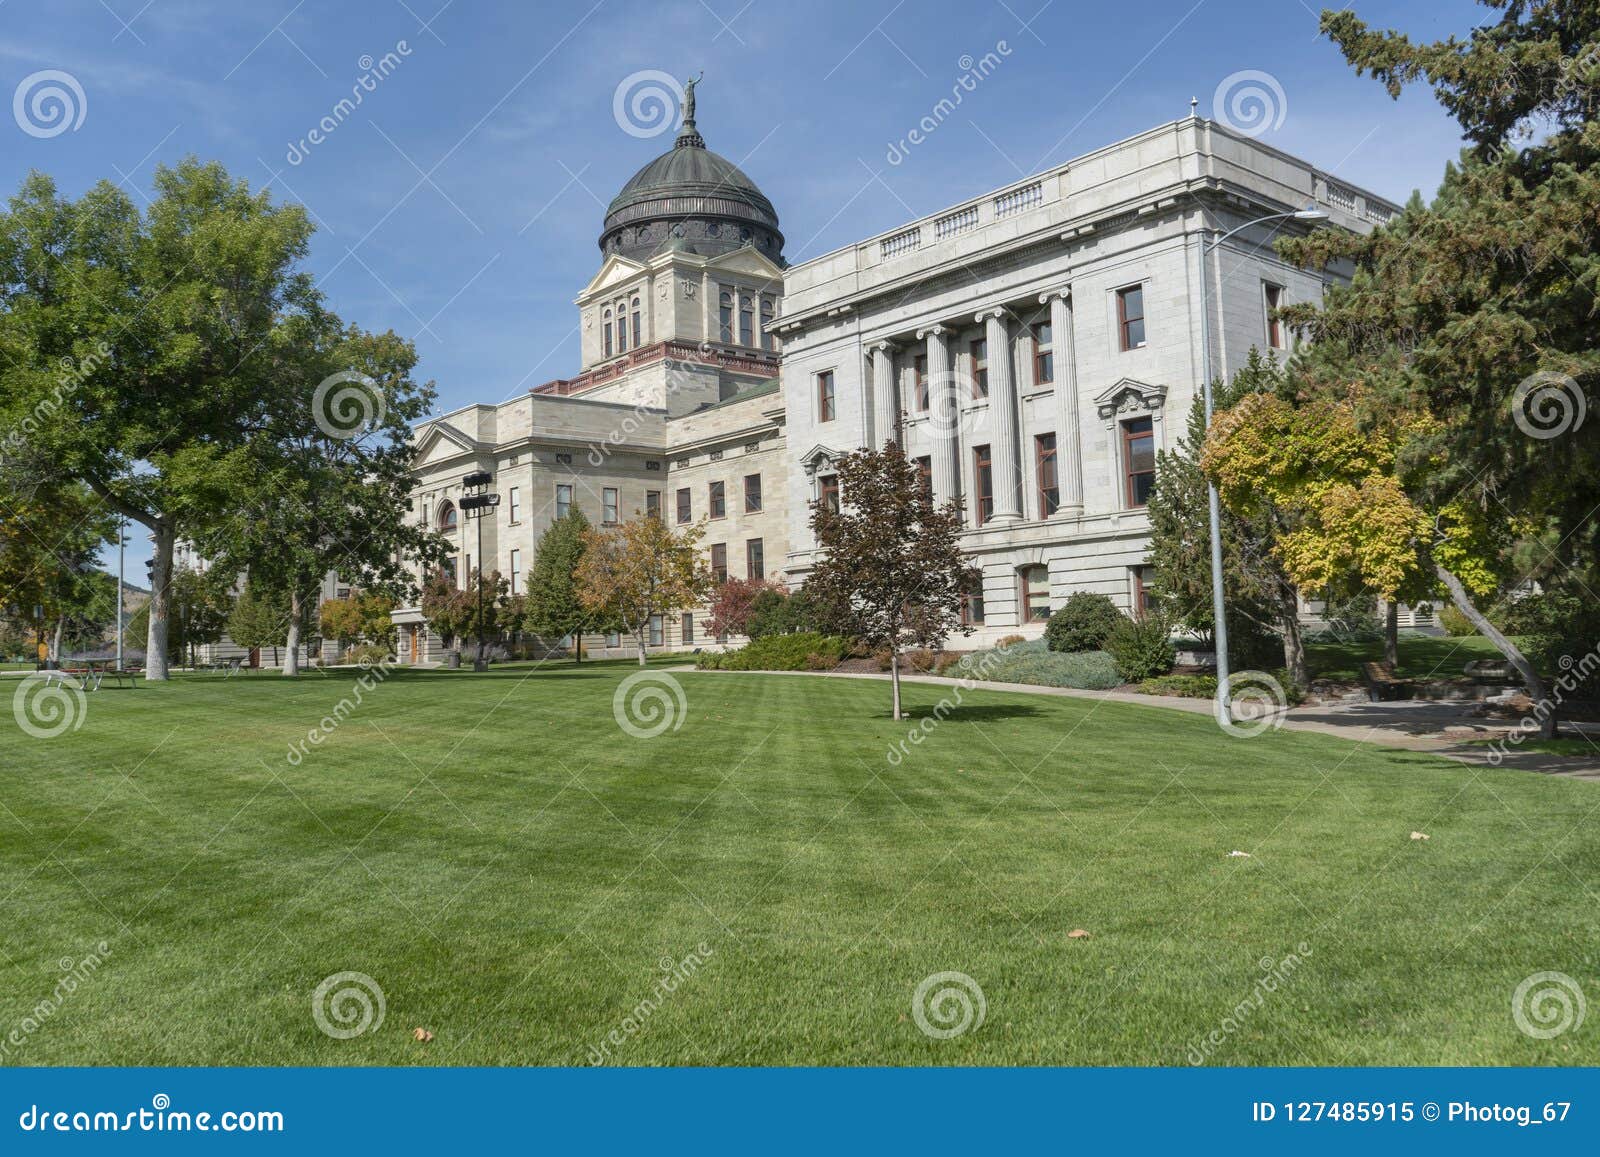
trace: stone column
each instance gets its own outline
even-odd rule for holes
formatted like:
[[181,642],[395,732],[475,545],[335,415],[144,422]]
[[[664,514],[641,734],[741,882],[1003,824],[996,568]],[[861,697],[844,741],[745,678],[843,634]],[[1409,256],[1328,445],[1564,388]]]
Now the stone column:
[[985,324],[992,441],[991,450],[994,502],[993,522],[1011,522],[1021,520],[1020,499],[1021,480],[1020,461],[1019,400],[1012,365],[1010,336],[1006,310],[996,307],[977,314],[975,320]]
[[1073,326],[1074,316],[1070,286],[1040,295],[1040,301],[1050,305],[1057,414],[1057,469],[1060,497],[1059,516],[1080,517],[1083,511],[1082,443],[1081,437]]
[[873,366],[873,423],[870,446],[877,450],[887,441],[899,441],[900,410],[895,379],[895,345],[886,341],[878,341],[871,346]]
[[940,504],[961,497],[961,409],[964,399],[959,395],[956,375],[952,373],[948,326],[936,324],[917,331],[917,339],[926,341],[927,379],[929,395],[929,421],[927,425],[932,446],[933,487],[936,502]]

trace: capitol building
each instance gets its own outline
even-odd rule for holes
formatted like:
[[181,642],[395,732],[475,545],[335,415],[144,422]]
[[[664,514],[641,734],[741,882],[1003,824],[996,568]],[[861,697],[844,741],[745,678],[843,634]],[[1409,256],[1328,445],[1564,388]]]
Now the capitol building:
[[[834,462],[848,451],[894,439],[918,462],[937,499],[960,498],[968,522],[962,545],[983,578],[965,601],[974,646],[1011,634],[1033,635],[1074,590],[1100,591],[1131,611],[1146,600],[1149,523],[1145,509],[1158,451],[1175,444],[1203,377],[1234,373],[1252,349],[1285,350],[1295,338],[1271,316],[1276,307],[1319,299],[1326,284],[1349,270],[1305,271],[1283,263],[1271,249],[1272,237],[1311,227],[1291,214],[1315,205],[1331,227],[1363,232],[1399,213],[1398,206],[1226,126],[1193,114],[797,265],[787,264],[778,209],[748,175],[709,147],[697,127],[692,86],[673,148],[645,164],[611,201],[598,231],[599,269],[577,295],[582,354],[576,371],[505,402],[468,405],[417,425],[415,515],[456,542],[455,575],[496,569],[522,594],[540,534],[575,504],[597,525],[657,512],[674,524],[704,523],[707,564],[717,576],[803,582],[818,560],[809,525],[811,505],[837,498]],[[436,662],[441,644],[416,606],[396,608],[402,661]],[[650,624],[651,647],[682,650],[708,644],[701,607]],[[480,527],[460,515],[463,477],[489,471],[502,504]],[[626,643],[614,637],[587,640],[597,653]]]

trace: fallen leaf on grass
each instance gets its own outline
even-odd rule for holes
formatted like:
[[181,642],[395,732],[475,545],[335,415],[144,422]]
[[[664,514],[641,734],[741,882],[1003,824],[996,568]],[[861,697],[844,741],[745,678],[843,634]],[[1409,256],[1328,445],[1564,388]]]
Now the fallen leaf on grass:
[[1251,853],[1237,850],[1233,850],[1228,853],[1229,858],[1253,858]]
[[434,1039],[434,1034],[430,1031],[422,1027],[416,1027],[412,1034],[415,1040],[426,1043]]
[[1429,840],[1431,837],[1427,834],[1417,831],[1412,831],[1410,834],[1410,839],[1414,841],[1423,840]]
[[1067,938],[1072,939],[1080,939],[1090,937],[1091,933],[1081,928],[1078,928],[1071,931],[1067,934]]

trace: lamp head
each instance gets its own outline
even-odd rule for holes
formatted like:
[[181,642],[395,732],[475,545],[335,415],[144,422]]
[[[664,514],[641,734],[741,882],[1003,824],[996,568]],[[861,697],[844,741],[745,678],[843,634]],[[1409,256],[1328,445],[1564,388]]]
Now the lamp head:
[[1305,221],[1323,221],[1329,219],[1329,214],[1313,204],[1293,213],[1294,219]]

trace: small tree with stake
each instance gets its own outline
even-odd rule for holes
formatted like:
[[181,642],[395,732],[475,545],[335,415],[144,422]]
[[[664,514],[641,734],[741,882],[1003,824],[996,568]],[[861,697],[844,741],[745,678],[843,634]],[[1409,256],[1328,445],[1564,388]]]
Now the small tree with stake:
[[970,635],[972,628],[960,623],[961,598],[972,573],[957,544],[962,527],[961,506],[956,500],[936,507],[921,479],[918,467],[891,442],[879,450],[865,449],[848,454],[836,463],[842,504],[814,503],[811,524],[818,546],[826,554],[806,584],[806,593],[835,609],[851,632],[871,646],[889,649],[894,719],[902,719],[899,654],[909,646],[938,647],[953,631]]

